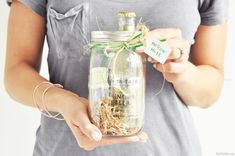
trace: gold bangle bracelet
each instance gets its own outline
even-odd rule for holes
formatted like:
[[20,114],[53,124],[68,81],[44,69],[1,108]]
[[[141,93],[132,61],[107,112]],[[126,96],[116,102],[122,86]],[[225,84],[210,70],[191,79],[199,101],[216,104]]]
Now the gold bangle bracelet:
[[63,88],[63,86],[59,84],[54,84],[50,86],[49,86],[43,91],[42,96],[42,104],[44,108],[44,110],[46,113],[48,117],[58,120],[64,120],[64,118],[61,118],[57,117],[61,114],[59,112],[54,115],[53,115],[49,112],[47,107],[45,103],[45,96],[47,92],[50,88],[55,87]]
[[[57,117],[61,114],[59,113],[55,114],[57,115],[52,115],[48,110],[45,104],[45,95],[48,90],[52,87],[58,87],[63,88],[63,86],[59,84],[54,84],[50,82],[46,81],[41,82],[40,84],[36,85],[33,91],[33,101],[35,105],[41,113],[41,114],[50,118],[52,118],[58,120],[64,120],[63,118],[59,118]],[[51,85],[49,86],[45,89],[44,90],[42,94],[42,104],[44,108],[44,109],[39,106],[35,97],[36,94],[38,89],[42,86],[46,84],[47,84]]]

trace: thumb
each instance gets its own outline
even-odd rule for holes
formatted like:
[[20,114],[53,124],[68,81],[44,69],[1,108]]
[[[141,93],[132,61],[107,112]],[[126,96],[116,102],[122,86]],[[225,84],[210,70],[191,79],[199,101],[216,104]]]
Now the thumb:
[[87,136],[92,140],[96,141],[100,141],[102,138],[102,134],[98,128],[99,127],[97,127],[91,123],[87,114],[88,113],[80,113],[80,118],[78,120],[78,127],[80,128],[81,132]]

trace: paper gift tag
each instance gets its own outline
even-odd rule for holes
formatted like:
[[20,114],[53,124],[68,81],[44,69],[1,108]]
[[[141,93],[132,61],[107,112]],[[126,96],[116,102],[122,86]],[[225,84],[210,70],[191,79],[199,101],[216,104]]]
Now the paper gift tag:
[[146,39],[145,42],[146,42],[144,48],[144,52],[151,57],[154,58],[154,59],[162,64],[164,64],[169,55],[171,50],[170,51],[170,47],[167,45],[167,41],[165,40],[160,40]]

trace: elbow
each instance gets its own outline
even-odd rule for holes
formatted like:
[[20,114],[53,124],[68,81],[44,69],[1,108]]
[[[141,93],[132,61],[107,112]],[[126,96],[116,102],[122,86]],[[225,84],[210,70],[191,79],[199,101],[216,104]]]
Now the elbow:
[[209,108],[215,104],[217,104],[215,103],[219,100],[221,93],[221,91],[222,89],[219,90],[211,94],[210,97],[206,98],[208,99],[204,101],[206,102],[202,103],[202,104],[200,108],[206,109]]
[[209,108],[215,104],[219,99],[221,95],[222,90],[224,81],[224,78],[223,71],[221,71],[214,81],[212,82],[216,82],[212,84],[203,90],[203,91],[201,90],[195,97],[194,103],[191,105],[196,106],[198,106],[200,108],[205,109]]
[[221,88],[220,90],[214,91],[210,93],[204,95],[204,96],[196,98],[193,102],[188,105],[190,106],[194,106],[204,109],[210,108],[212,106],[219,100],[221,93]]
[[220,84],[222,85],[218,85],[218,87],[212,91],[208,91],[202,95],[201,93],[200,96],[194,97],[194,100],[191,100],[191,102],[187,104],[190,106],[194,106],[204,109],[210,108],[212,106],[219,100],[221,94],[223,83]]
[[211,96],[198,98],[190,101],[192,102],[186,104],[189,106],[198,107],[204,109],[210,108],[212,106],[217,102],[220,96],[219,95],[217,96],[213,95],[213,97]]
[[5,71],[4,76],[4,87],[6,92],[11,98],[15,100],[15,99],[11,90],[13,90],[11,88],[10,77],[9,73]]
[[223,80],[225,79],[221,78],[221,81],[218,81],[216,87],[205,95],[203,98],[200,99],[202,99],[201,102],[200,108],[206,109],[209,108],[215,104],[216,104],[216,103],[220,98],[222,92],[223,84]]
[[215,96],[217,97],[210,97],[207,99],[203,101],[199,104],[199,108],[206,109],[207,109],[213,106],[218,100],[220,96]]
[[14,88],[14,84],[13,82],[18,80],[14,80],[14,77],[16,77],[12,74],[14,69],[9,69],[5,67],[4,80],[4,87],[6,92],[13,100],[17,101],[17,98],[15,97],[14,90],[15,90]]

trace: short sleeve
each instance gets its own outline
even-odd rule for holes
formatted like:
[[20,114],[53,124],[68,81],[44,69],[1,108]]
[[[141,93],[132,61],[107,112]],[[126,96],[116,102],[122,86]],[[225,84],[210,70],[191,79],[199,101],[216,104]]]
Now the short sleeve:
[[201,6],[200,6],[199,10],[201,17],[201,24],[204,25],[215,25],[224,23],[227,20],[228,16],[228,0],[201,0],[202,2]]
[[[25,6],[29,8],[36,13],[43,17],[46,17],[46,5],[47,1],[46,3],[47,0],[17,0],[20,2],[25,5]],[[7,0],[8,5],[10,6],[12,2],[12,0]]]

